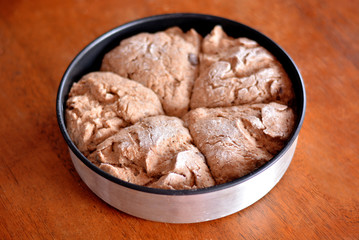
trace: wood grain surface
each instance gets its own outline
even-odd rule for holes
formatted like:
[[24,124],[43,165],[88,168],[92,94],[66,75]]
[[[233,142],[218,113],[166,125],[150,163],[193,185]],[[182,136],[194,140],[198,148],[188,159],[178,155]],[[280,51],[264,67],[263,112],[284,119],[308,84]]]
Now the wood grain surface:
[[[359,26],[359,2],[355,0],[296,0],[281,1],[239,0],[224,1],[220,0],[172,1],[158,0],[109,0],[105,1],[61,0],[48,1],[0,0],[0,160],[0,239],[359,239]],[[284,48],[297,64],[304,78],[308,99],[306,116],[292,163],[281,181],[270,193],[253,205],[239,212],[218,220],[195,224],[169,224],[146,221],[123,213],[109,206],[93,194],[80,179],[71,162],[67,147],[58,128],[55,112],[55,99],[60,80],[69,63],[83,47],[100,35],[113,28],[129,21],[148,16],[176,12],[205,13],[229,18],[246,24],[264,33]]]

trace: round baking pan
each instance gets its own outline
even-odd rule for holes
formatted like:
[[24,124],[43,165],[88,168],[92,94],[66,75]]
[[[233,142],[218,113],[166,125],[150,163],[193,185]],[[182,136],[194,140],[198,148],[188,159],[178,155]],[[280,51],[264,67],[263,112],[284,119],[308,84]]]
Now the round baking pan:
[[[257,31],[243,24],[227,19],[214,16],[199,14],[178,13],[148,17],[124,24],[104,34],[85,47],[72,61],[62,78],[58,91],[56,106],[57,116],[60,129],[67,144],[75,168],[82,179],[95,194],[112,206],[124,212],[137,217],[155,221],[174,223],[188,223],[212,220],[229,215],[249,206],[267,194],[277,183],[286,171],[292,159],[296,146],[298,135],[303,122],[306,102],[305,91],[302,78],[295,64],[285,51],[269,38]],[[193,28],[203,36],[207,35],[215,25],[221,25],[226,33],[235,38],[246,37],[254,40],[273,54],[281,63],[292,81],[296,97],[294,107],[297,117],[294,130],[284,148],[273,158],[265,164],[248,175],[227,183],[203,189],[189,190],[172,190],[156,189],[135,185],[116,178],[101,170],[93,164],[79,151],[70,138],[66,129],[64,113],[68,94],[73,83],[78,81],[82,76],[90,72],[99,70],[103,56],[119,44],[121,40],[142,32],[154,32],[161,31],[173,26],[178,26],[185,31]]]

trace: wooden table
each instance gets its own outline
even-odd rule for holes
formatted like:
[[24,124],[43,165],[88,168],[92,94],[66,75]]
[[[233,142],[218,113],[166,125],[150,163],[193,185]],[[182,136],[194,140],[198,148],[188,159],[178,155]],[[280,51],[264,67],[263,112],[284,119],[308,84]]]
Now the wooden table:
[[[2,0],[0,4],[0,144],[1,148],[0,183],[0,239],[259,239],[359,239],[359,26],[359,2],[347,0],[303,0],[239,1],[199,0],[193,1],[137,0],[109,1],[59,0],[10,1]],[[55,103],[57,88],[63,73],[74,56],[87,44],[101,34],[125,22],[152,15],[174,12],[191,12],[204,13],[226,17],[246,24],[264,33],[282,46],[292,57],[301,71],[305,82],[308,102],[306,116],[293,161],[283,178],[271,192],[249,208],[224,218],[204,223],[176,225],[152,222],[132,217],[109,206],[93,194],[80,179],[71,162],[66,144],[58,128],[55,112]]]

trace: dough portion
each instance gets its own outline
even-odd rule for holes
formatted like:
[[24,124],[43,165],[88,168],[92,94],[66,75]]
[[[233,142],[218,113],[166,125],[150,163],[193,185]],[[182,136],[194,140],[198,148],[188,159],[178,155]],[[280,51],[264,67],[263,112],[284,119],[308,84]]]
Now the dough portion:
[[197,76],[198,62],[198,56],[200,48],[201,36],[193,29],[184,34],[181,29],[177,27],[173,27],[161,32],[153,33],[142,33],[121,41],[120,45],[105,55],[102,63],[101,70],[114,72],[122,76],[136,81],[153,90],[159,96],[165,112],[168,115],[181,117],[188,111],[193,83]]
[[288,104],[293,99],[294,95],[291,82],[283,68],[273,55],[254,41],[246,38],[233,39],[225,34],[220,26],[216,26],[211,33],[204,38],[202,46],[202,51],[200,55],[200,74],[194,85],[193,92],[190,105],[192,109],[200,107],[225,107],[234,106],[251,103],[268,103],[274,101],[284,104]]
[[116,74],[108,72],[93,72],[82,77],[79,82],[74,84],[71,90],[67,101],[66,120],[68,132],[71,138],[82,153],[86,156],[90,153],[95,150],[97,145],[104,140],[117,132],[122,128],[134,123],[145,117],[164,114],[161,104],[156,94],[151,90],[134,81],[123,78]]
[[131,126],[121,129],[119,132],[98,145],[96,150],[88,158],[103,170],[108,172],[114,176],[131,183],[157,188],[170,189],[192,189],[213,186],[215,183],[210,173],[204,157],[195,146],[191,143],[192,139],[187,128],[183,127],[183,121],[175,117],[163,116],[154,116],[146,118],[139,122]]
[[294,115],[293,110],[284,105],[276,103],[270,103],[268,104],[253,104],[223,108],[198,108],[189,112],[184,117],[185,124],[189,129],[195,144],[207,159],[207,163],[214,178],[217,184],[225,183],[246,175],[262,165],[269,160],[282,149],[285,143],[292,131],[294,124]]

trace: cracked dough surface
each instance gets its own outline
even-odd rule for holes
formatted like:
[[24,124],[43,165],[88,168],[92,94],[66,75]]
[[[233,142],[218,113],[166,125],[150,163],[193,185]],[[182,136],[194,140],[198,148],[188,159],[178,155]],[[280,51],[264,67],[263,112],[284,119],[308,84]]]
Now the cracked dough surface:
[[116,133],[121,129],[134,123],[145,117],[162,114],[164,113],[160,102],[157,96],[149,89],[136,82],[121,77],[116,74],[108,72],[93,72],[82,77],[80,81],[72,86],[67,102],[66,121],[69,134],[71,138],[82,153],[86,156],[95,149],[97,145],[107,138]]
[[262,165],[273,157],[284,145],[285,141],[289,136],[293,128],[294,120],[294,114],[292,110],[286,106],[276,103],[271,103],[267,104],[254,104],[222,108],[198,108],[189,112],[184,118],[196,145],[204,155],[206,157],[208,165],[217,184],[225,183],[245,175]]
[[194,85],[193,92],[190,105],[192,109],[199,107],[225,107],[251,103],[267,103],[275,101],[286,104],[293,99],[294,95],[291,82],[281,65],[278,62],[267,50],[260,46],[255,42],[246,38],[233,39],[225,34],[220,26],[216,26],[209,35],[204,38],[202,46],[202,51],[200,55],[200,74]]
[[216,26],[204,39],[193,30],[184,33],[179,28],[175,27],[156,33],[141,33],[121,41],[120,45],[106,54],[102,62],[101,71],[87,74],[74,84],[69,94],[66,107],[66,121],[69,134],[74,143],[89,160],[101,169],[116,177],[134,184],[150,187],[176,190],[203,188],[228,182],[252,172],[276,155],[283,147],[293,130],[296,117],[292,109],[294,94],[291,83],[283,68],[274,56],[254,41],[246,38],[232,38],[226,35],[220,26]]
[[184,34],[178,27],[174,27],[162,32],[152,33],[142,33],[121,41],[120,45],[105,55],[101,68],[103,71],[111,71],[128,78],[136,81],[153,90],[159,97],[167,115],[182,117],[188,111],[192,87],[197,74],[198,56],[201,39],[200,35],[193,29]]
[[135,184],[158,188],[171,189],[190,189],[208,187],[214,185],[214,181],[210,173],[203,156],[195,146],[191,143],[192,139],[187,128],[183,127],[183,121],[175,117],[163,116],[156,116],[145,118],[139,122],[129,127],[123,129],[97,146],[97,149],[89,156],[89,160],[95,163],[102,169],[119,178]]

